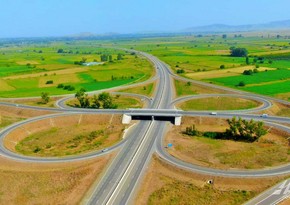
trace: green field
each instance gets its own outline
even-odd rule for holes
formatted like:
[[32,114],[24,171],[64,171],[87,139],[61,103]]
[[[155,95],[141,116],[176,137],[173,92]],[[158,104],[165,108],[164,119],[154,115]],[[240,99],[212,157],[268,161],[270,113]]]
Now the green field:
[[176,106],[184,110],[234,110],[249,109],[257,107],[261,104],[257,102],[256,101],[238,98],[228,97],[212,97],[210,98],[194,99],[181,103]]
[[238,83],[242,81],[247,85],[243,87],[239,87],[239,88],[244,90],[261,94],[269,95],[273,95],[282,93],[286,93],[290,92],[290,70],[288,69],[276,69],[278,70],[265,71],[253,74],[254,75],[245,75],[235,76],[220,78],[208,79],[208,80],[224,85],[237,88]]
[[[242,34],[242,37],[234,37],[234,34],[229,34],[225,40],[219,35],[193,36],[195,35],[186,36],[182,36],[139,39],[138,41],[122,41],[119,46],[131,48],[151,53],[170,65],[173,71],[183,70],[183,73],[178,73],[182,76],[189,77],[193,74],[203,73],[206,76],[207,71],[225,71],[228,69],[238,69],[247,66],[245,57],[231,57],[229,47],[236,47],[244,48],[248,49],[249,65],[253,67],[256,65],[266,71],[250,76],[241,76],[221,77],[210,79],[205,79],[206,82],[211,81],[223,85],[252,92],[279,97],[282,96],[276,94],[283,94],[283,99],[290,99],[289,82],[290,75],[289,71],[290,65],[290,51],[289,40],[282,38],[276,38],[276,36],[266,35],[266,32],[263,37],[252,34]],[[200,93],[189,87],[183,86],[183,88],[178,85],[177,90],[177,96],[183,95]],[[246,87],[239,87],[235,86],[241,81],[245,81]],[[222,64],[225,69],[219,69]],[[231,73],[236,71],[230,70]],[[273,72],[271,69],[275,69]]]
[[[85,42],[74,42],[70,44],[66,43],[51,43],[45,46],[35,45],[24,45],[16,48],[12,45],[4,48],[0,48],[0,81],[0,97],[16,97],[39,96],[41,92],[47,92],[51,95],[57,95],[71,93],[75,93],[79,88],[84,88],[88,91],[97,90],[143,81],[152,76],[154,71],[150,63],[144,58],[119,50],[104,48],[99,48],[95,43],[83,41]],[[101,61],[101,55],[113,56],[111,61],[107,60],[101,65],[86,66],[75,63],[85,59],[86,62]],[[58,84],[68,85],[75,88],[71,90],[57,88]],[[60,48],[64,49],[63,53],[57,53]],[[121,54],[122,58],[117,60],[118,54]],[[53,82],[47,85],[48,80]]]
[[[21,44],[11,43],[0,47],[0,97],[15,97],[39,95],[43,91],[49,92],[51,95],[58,94],[74,93],[76,91],[69,91],[55,88],[59,83],[74,86],[76,90],[82,87],[89,91],[98,89],[102,89],[148,79],[154,72],[150,63],[144,59],[123,51],[104,47],[111,47],[130,48],[151,53],[170,65],[174,72],[184,71],[179,75],[190,77],[190,74],[207,73],[207,71],[216,71],[246,67],[246,57],[230,57],[230,47],[247,48],[250,66],[257,66],[265,69],[269,68],[267,72],[263,72],[250,76],[241,76],[211,78],[211,81],[227,86],[268,95],[276,96],[276,94],[283,93],[286,100],[289,92],[288,88],[290,61],[290,50],[289,41],[285,38],[278,38],[274,35],[244,33],[241,37],[233,36],[236,34],[228,34],[226,39],[223,39],[221,34],[211,35],[197,35],[162,37],[156,37],[132,39],[68,41],[48,41],[44,43],[27,43]],[[102,54],[112,55],[112,61],[103,65],[89,66],[81,66],[74,63],[79,61],[85,58],[88,62],[99,61]],[[240,81],[245,81],[246,87],[235,87]],[[117,60],[118,53],[122,54],[123,60]],[[53,84],[49,85],[44,84],[49,80],[53,80]],[[57,53],[58,49],[63,49],[64,53]],[[224,68],[220,69],[221,64]],[[273,71],[270,69],[278,69]]]

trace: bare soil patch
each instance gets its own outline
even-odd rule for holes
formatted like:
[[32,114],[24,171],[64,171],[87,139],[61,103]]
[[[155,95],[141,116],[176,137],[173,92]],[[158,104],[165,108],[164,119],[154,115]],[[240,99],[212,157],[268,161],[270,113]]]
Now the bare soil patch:
[[183,125],[172,127],[170,132],[166,135],[165,143],[172,143],[174,146],[167,151],[175,157],[187,162],[203,166],[224,169],[238,168],[241,169],[256,169],[277,166],[288,163],[290,160],[289,143],[287,139],[289,137],[289,133],[282,132],[273,128],[269,129],[269,133],[261,138],[257,141],[252,143],[242,142],[237,142],[229,140],[220,140],[203,137],[189,136],[181,133],[189,126],[195,124],[198,131],[212,131],[223,132],[228,126],[227,122],[223,119],[183,117]]
[[[229,178],[199,174],[186,171],[170,165],[156,157],[154,157],[149,167],[139,192],[136,198],[136,204],[156,204],[160,205],[164,204],[196,204],[200,205],[204,204],[209,205],[218,204],[242,204],[285,178],[284,176],[279,177],[259,178],[254,179],[250,178]],[[207,180],[214,180],[212,185],[207,184]]]

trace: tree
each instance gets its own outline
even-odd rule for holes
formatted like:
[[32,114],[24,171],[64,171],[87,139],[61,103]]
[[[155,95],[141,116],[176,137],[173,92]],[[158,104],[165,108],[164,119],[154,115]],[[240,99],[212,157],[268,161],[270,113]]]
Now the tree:
[[231,56],[234,57],[245,57],[249,54],[248,53],[247,49],[243,48],[239,48],[231,47],[230,50]]
[[123,58],[122,59],[122,54],[119,53],[117,56],[117,60],[122,60]]
[[102,104],[102,107],[105,109],[116,109],[118,106],[115,104],[113,104],[113,100],[112,96],[108,93],[106,92],[102,92],[104,93],[99,94],[98,98],[99,102],[103,103]]
[[57,53],[63,53],[65,51],[62,49],[58,49]]
[[225,67],[225,65],[220,65],[220,69],[224,69]]
[[246,58],[246,64],[249,65],[250,64],[248,55]]
[[227,37],[226,33],[225,35],[224,33],[222,36],[223,39],[226,39]]
[[250,68],[249,70],[245,70],[243,71],[243,75],[252,75],[253,73],[253,72]]
[[191,136],[195,136],[200,135],[200,134],[199,130],[198,132],[194,124],[192,126],[186,127],[186,129],[184,133],[185,134]]
[[109,62],[113,62],[112,55],[109,55]]
[[253,142],[260,138],[262,136],[266,134],[268,132],[264,129],[263,125],[264,126],[263,122],[256,122],[253,120],[248,121],[241,118],[237,119],[234,116],[232,119],[228,119],[227,121],[230,127],[226,130],[226,134],[225,132],[227,138],[232,139],[239,141],[244,141]]
[[243,87],[244,86],[246,85],[244,81],[240,81],[238,85],[239,86]]
[[81,88],[75,95],[75,96],[78,100],[80,104],[80,107],[85,108],[91,107],[90,106],[90,104],[88,96],[85,92],[87,91],[83,88]]
[[92,99],[92,102],[91,107],[94,108],[99,109],[101,105],[98,99],[98,96],[94,95]]
[[47,104],[49,102],[50,98],[48,93],[46,92],[42,92],[41,94],[42,102],[43,104]]
[[106,54],[102,54],[100,57],[102,62],[104,62],[108,60],[108,56]]

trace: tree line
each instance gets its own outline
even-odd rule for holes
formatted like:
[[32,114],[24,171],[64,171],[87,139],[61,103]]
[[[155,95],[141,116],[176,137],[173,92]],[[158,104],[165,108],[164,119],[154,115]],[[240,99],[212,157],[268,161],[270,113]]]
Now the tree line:
[[101,109],[99,108],[108,109],[115,109],[119,106],[118,105],[113,103],[113,98],[109,93],[105,92],[102,93],[98,95],[95,95],[90,98],[89,97],[87,93],[86,92],[85,94],[86,90],[82,88],[75,94],[75,98],[77,99],[79,103],[81,108],[90,108]]

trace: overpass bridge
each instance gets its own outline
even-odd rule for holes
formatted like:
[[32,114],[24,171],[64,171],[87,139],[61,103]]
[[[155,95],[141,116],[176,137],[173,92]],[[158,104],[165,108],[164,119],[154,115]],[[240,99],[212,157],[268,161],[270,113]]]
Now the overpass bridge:
[[179,112],[182,110],[172,109],[129,109],[128,112],[124,113],[123,116],[122,123],[124,124],[128,124],[132,121],[130,120],[148,120],[165,121],[169,121],[173,124],[176,125],[180,125],[181,123],[181,116],[182,116]]

